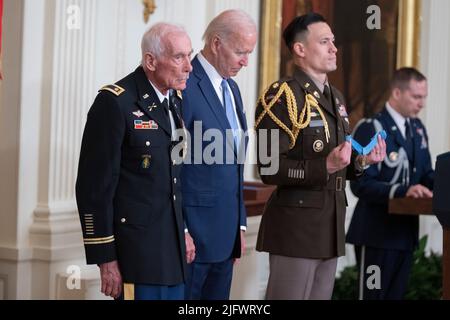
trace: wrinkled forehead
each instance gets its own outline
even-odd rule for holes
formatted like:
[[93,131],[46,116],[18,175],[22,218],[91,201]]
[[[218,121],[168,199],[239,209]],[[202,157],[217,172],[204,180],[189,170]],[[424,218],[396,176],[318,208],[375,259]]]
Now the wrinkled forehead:
[[257,30],[254,28],[248,27],[246,28],[241,29],[237,32],[234,32],[230,33],[225,41],[228,46],[234,48],[245,48],[251,50],[253,49],[256,44],[257,38]]
[[171,53],[180,52],[189,52],[192,50],[191,46],[191,42],[189,37],[185,32],[181,32],[175,31],[167,34],[165,38],[163,39],[162,43],[167,52]]

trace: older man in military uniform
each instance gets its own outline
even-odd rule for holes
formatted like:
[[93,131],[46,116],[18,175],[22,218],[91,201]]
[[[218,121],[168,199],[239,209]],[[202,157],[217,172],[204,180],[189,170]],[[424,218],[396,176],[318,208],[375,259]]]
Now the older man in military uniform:
[[181,27],[160,22],[144,34],[142,41],[142,64],[133,72],[115,84],[106,86],[101,89],[89,112],[83,137],[76,188],[76,195],[82,227],[87,260],[88,264],[99,264],[103,293],[114,298],[157,299],[184,299],[185,261],[192,262],[194,250],[192,245],[186,250],[181,204],[179,175],[181,163],[173,156],[178,154],[177,132],[183,125],[180,115],[182,98],[180,90],[185,88],[188,75],[191,70],[190,57],[192,51],[190,38]]
[[[352,153],[352,146],[345,138],[349,133],[348,117],[341,93],[328,84],[327,73],[336,70],[336,49],[332,32],[322,16],[312,13],[293,19],[284,32],[283,37],[292,54],[296,69],[293,77],[281,80],[270,86],[259,100],[256,112],[256,126],[258,138],[258,155],[265,154],[264,146],[270,151],[273,143],[278,145],[278,154],[269,157],[278,156],[279,168],[274,175],[265,175],[264,171],[272,164],[263,163],[261,157],[257,160],[263,182],[277,186],[265,208],[258,235],[257,250],[270,252],[270,273],[266,298],[271,299],[331,299],[338,256],[344,255],[345,235],[344,227],[346,206],[345,181],[361,174],[366,166],[382,160],[385,154],[385,144],[379,137],[377,145],[368,156],[357,156]],[[279,131],[279,140],[269,141],[273,130]],[[263,134],[264,129],[268,129],[267,140]]]

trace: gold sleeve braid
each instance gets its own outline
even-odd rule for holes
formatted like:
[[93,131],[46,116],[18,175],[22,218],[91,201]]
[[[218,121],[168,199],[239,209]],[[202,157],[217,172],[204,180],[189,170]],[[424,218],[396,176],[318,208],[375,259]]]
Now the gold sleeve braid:
[[[308,126],[311,120],[311,109],[313,108],[317,110],[324,124],[327,144],[329,141],[330,135],[327,121],[315,97],[308,93],[305,96],[305,103],[299,117],[298,116],[298,108],[295,96],[292,90],[286,82],[283,82],[275,96],[267,103],[266,96],[271,87],[267,88],[258,101],[262,105],[264,109],[258,117],[255,123],[255,131],[266,114],[282,129],[287,133],[290,139],[290,143],[289,150],[294,147],[300,131]],[[292,129],[288,128],[271,110],[276,103],[282,96],[283,94],[285,95],[289,118],[292,124]]]

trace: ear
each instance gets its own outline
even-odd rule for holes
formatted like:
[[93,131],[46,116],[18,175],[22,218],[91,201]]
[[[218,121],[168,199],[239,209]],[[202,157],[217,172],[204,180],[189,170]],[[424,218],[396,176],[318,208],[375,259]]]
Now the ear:
[[395,100],[399,100],[402,93],[402,91],[398,88],[394,88],[392,91],[392,95]]
[[147,52],[144,57],[144,63],[147,69],[150,71],[154,72],[156,69],[157,61],[155,56],[153,53]]
[[221,42],[220,38],[216,35],[215,35],[212,40],[211,43],[211,48],[210,48],[213,53],[216,54],[217,54],[218,48],[220,47],[221,43]]
[[305,47],[303,43],[299,42],[295,42],[292,49],[293,53],[298,56],[303,58],[304,56],[305,58]]

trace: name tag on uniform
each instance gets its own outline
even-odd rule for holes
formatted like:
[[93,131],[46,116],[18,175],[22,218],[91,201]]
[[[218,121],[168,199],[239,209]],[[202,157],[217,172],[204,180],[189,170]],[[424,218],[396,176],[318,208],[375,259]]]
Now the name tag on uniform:
[[324,127],[324,123],[323,120],[311,120],[309,126],[310,127]]
[[134,129],[154,129],[152,130],[158,129],[158,124],[153,120],[146,121],[138,120],[134,120]]

